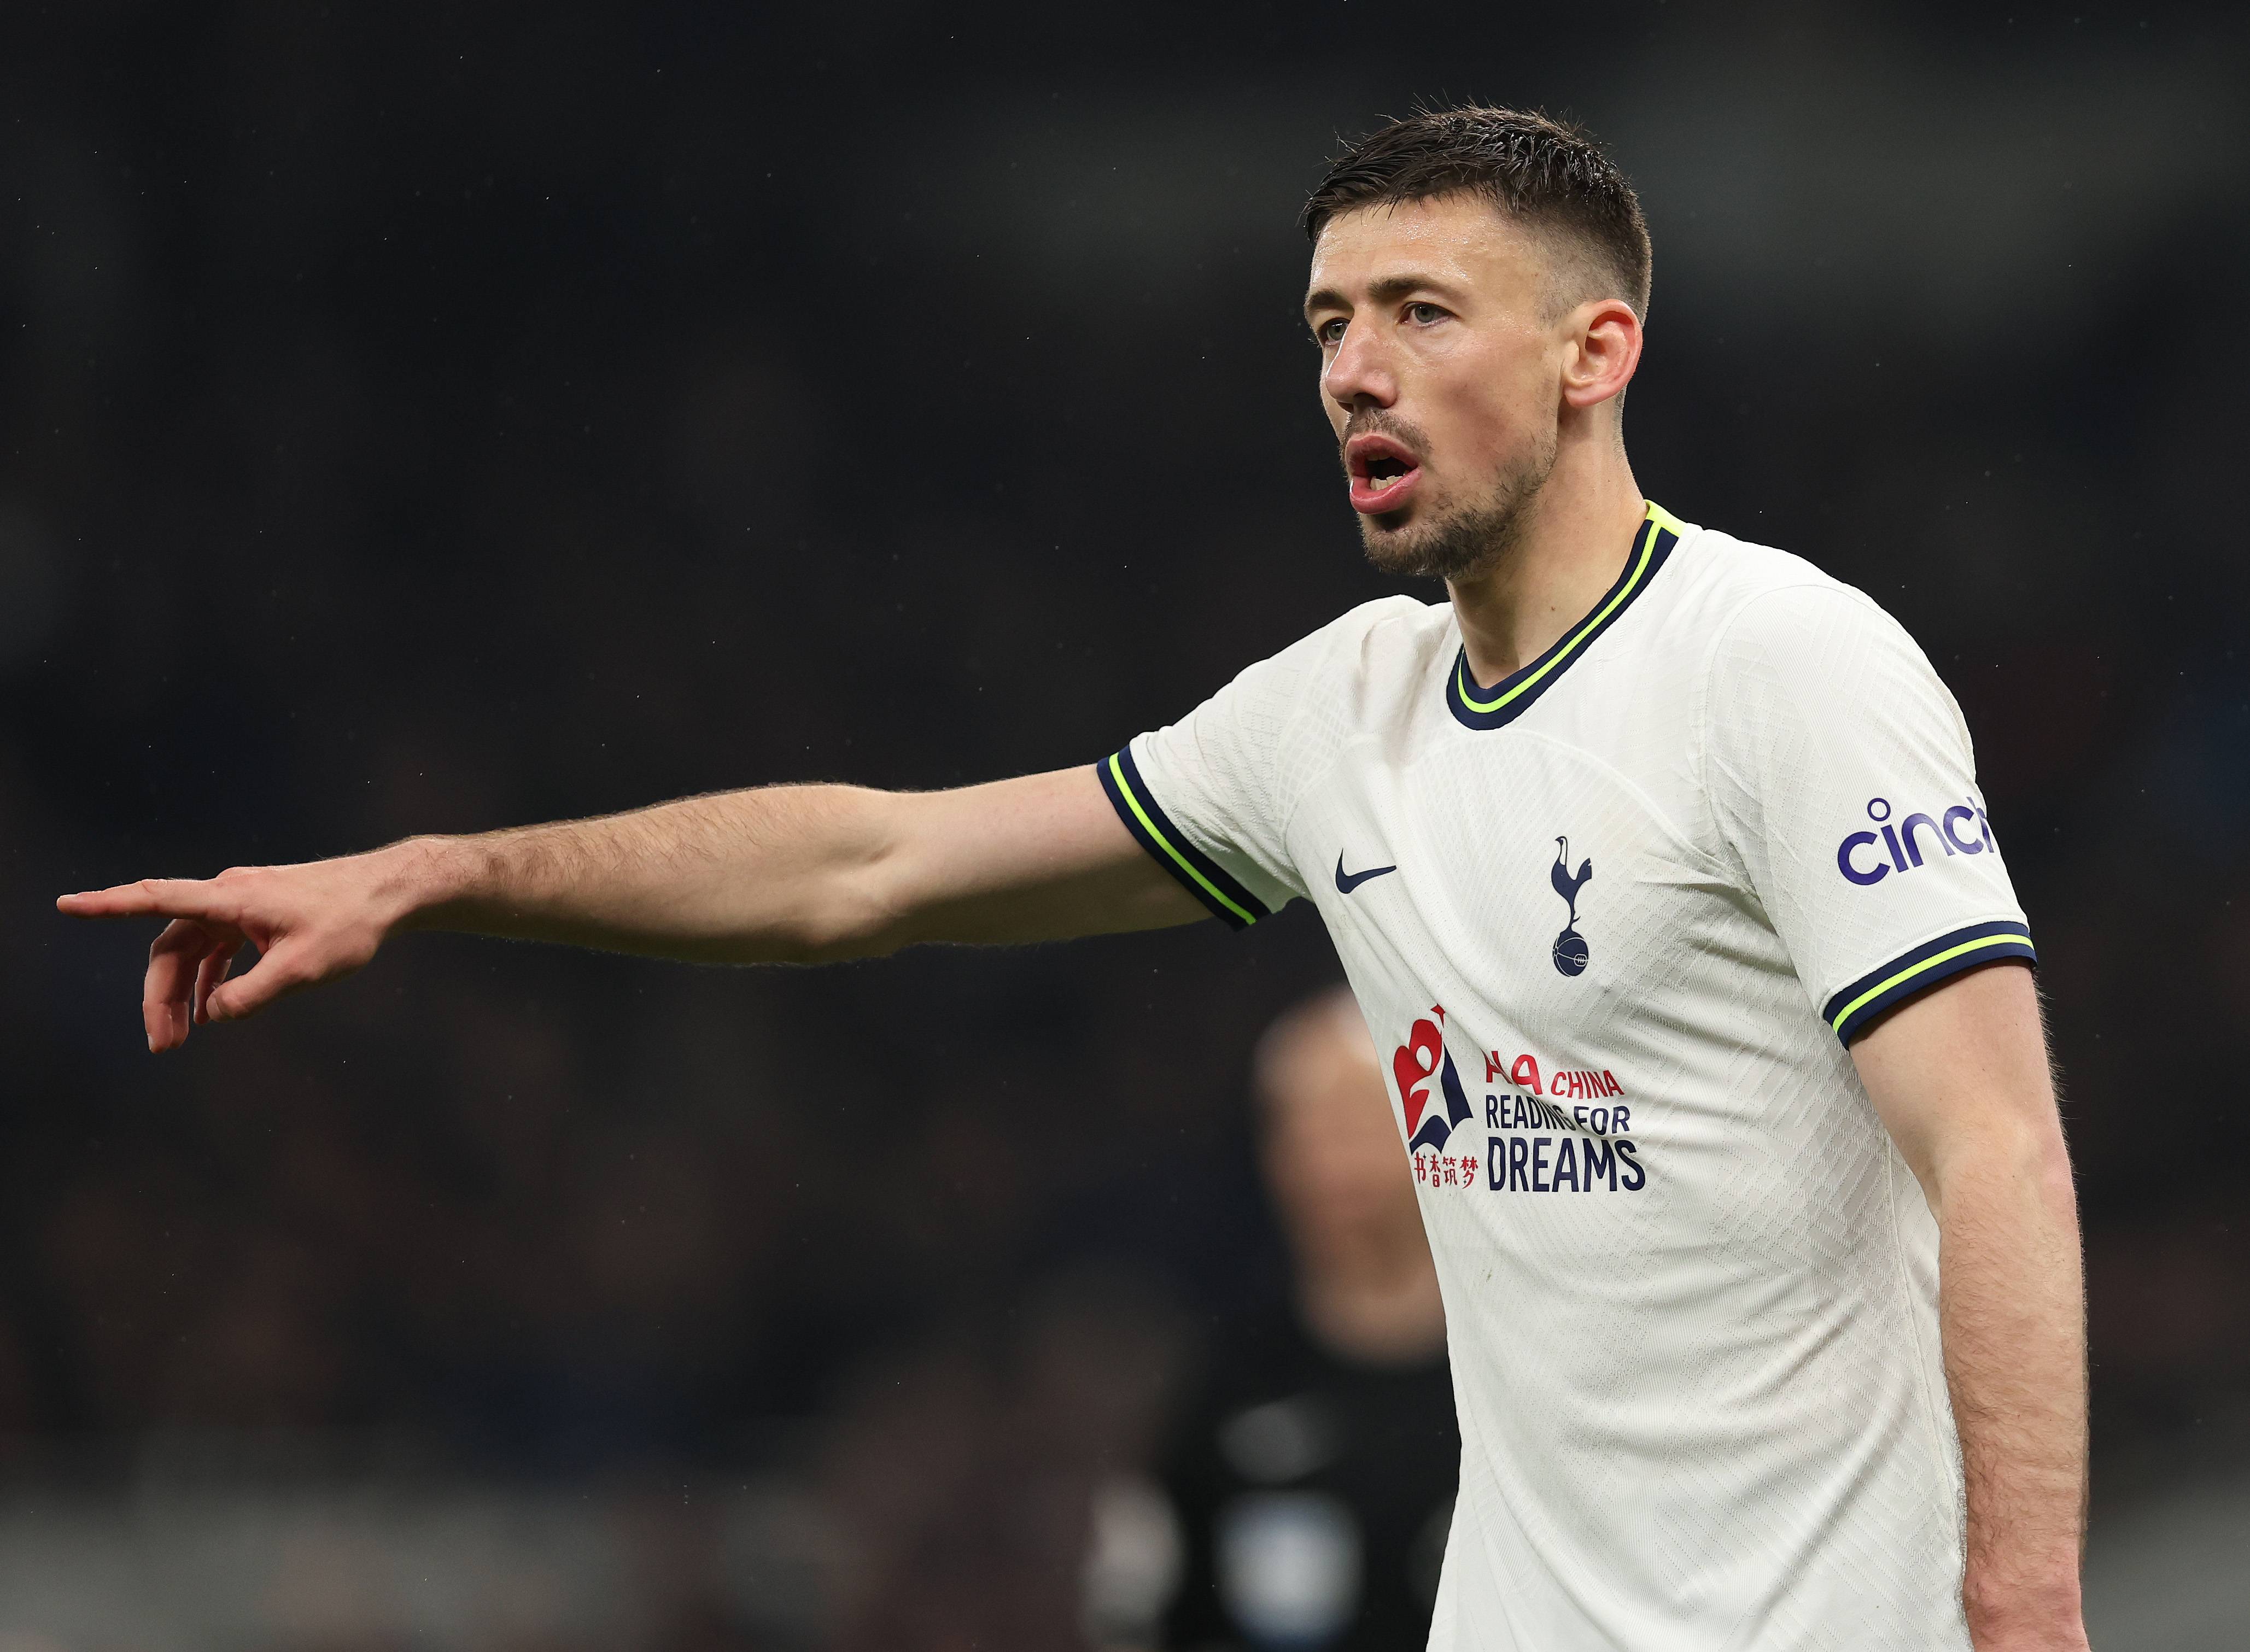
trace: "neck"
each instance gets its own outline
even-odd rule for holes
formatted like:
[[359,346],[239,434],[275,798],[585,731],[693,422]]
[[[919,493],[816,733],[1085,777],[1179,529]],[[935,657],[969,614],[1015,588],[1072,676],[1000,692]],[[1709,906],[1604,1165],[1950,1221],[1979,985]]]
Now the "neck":
[[1480,685],[1493,684],[1538,657],[1596,604],[1622,571],[1646,504],[1612,430],[1606,426],[1563,437],[1553,471],[1535,498],[1527,503],[1516,540],[1489,570],[1448,584],[1472,676]]

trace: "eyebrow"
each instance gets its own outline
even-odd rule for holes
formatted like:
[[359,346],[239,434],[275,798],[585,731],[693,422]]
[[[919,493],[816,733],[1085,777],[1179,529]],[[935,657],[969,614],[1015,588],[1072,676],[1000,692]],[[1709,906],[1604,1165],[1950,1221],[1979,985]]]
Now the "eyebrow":
[[[1430,291],[1452,298],[1459,293],[1456,285],[1430,274],[1411,272],[1381,279],[1370,284],[1367,293],[1370,301],[1380,304],[1394,301],[1418,291]],[[1349,301],[1338,289],[1324,287],[1308,295],[1303,307],[1308,318],[1319,310],[1350,308]]]

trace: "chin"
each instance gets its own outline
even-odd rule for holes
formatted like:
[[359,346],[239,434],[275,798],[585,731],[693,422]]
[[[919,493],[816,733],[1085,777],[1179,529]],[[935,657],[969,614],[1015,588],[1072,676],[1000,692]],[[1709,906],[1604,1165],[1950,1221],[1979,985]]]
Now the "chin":
[[1442,538],[1425,528],[1417,532],[1409,512],[1360,519],[1363,551],[1370,564],[1384,575],[1404,577],[1450,577],[1460,571],[1452,566],[1443,544],[1432,542]]
[[1437,501],[1424,497],[1399,513],[1361,517],[1363,543],[1370,563],[1388,575],[1458,581],[1481,576],[1506,553],[1521,515],[1513,499],[1505,497],[1492,509],[1442,508]]
[[1360,516],[1359,524],[1363,549],[1370,563],[1387,571],[1409,571],[1421,561],[1420,536],[1413,533],[1411,512]]

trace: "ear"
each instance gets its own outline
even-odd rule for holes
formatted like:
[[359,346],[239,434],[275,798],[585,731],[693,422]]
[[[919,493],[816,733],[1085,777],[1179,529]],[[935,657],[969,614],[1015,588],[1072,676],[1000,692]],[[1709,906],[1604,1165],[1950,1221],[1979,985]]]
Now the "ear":
[[1580,304],[1565,322],[1566,337],[1561,387],[1566,405],[1584,410],[1620,396],[1636,371],[1643,344],[1643,326],[1631,306],[1618,299],[1607,299]]

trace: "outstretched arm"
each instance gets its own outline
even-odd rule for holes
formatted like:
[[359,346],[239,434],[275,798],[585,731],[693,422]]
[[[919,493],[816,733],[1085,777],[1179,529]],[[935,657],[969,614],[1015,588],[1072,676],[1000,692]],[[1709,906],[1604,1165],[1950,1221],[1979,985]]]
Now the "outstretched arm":
[[2033,980],[2027,968],[2004,963],[1961,975],[1901,1007],[1853,1045],[1853,1057],[1879,1113],[1922,1184],[1940,1226],[1940,1307],[1943,1353],[1965,1467],[1968,1518],[1964,1607],[1978,1652],[2084,1652],[2079,1570],[2087,1486],[2087,1400],[2082,1270],[2072,1174],[2060,1124]]
[[[411,838],[366,854],[296,865],[231,869],[211,880],[150,880],[60,898],[59,910],[83,917],[158,916],[172,920],[152,946],[142,1010],[151,1050],[177,1047],[195,1022],[241,1019],[286,993],[355,972],[395,933],[421,927],[545,940],[707,962],[812,962],[888,953],[921,941],[1019,942],[1165,926],[1204,917],[1204,909],[1142,852],[1116,817],[1091,768],[1076,768],[941,793],[894,794],[840,786],[780,787],[687,799],[622,815],[467,836]],[[257,966],[231,981],[227,973],[245,943],[261,954]]]

